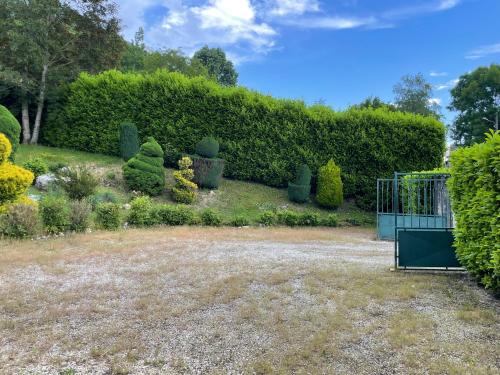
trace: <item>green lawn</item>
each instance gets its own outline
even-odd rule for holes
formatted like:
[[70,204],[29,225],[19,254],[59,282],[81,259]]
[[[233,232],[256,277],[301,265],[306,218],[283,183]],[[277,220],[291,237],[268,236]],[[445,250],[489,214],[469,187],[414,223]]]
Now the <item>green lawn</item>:
[[[245,217],[251,222],[255,222],[263,211],[286,208],[298,211],[308,210],[324,216],[334,212],[338,215],[341,223],[368,226],[375,226],[375,214],[368,212],[362,211],[351,202],[346,202],[337,210],[322,209],[313,202],[302,204],[296,204],[288,201],[286,189],[273,188],[261,184],[227,179],[223,179],[220,188],[214,191],[206,190],[200,190],[198,199],[193,206],[200,209],[211,208],[220,211],[227,220],[239,216]],[[84,165],[92,166],[101,177],[105,176],[107,171],[112,171],[117,177],[116,183],[106,187],[100,187],[98,191],[113,190],[120,198],[124,203],[132,197],[124,188],[121,179],[121,171],[122,159],[116,157],[71,150],[40,146],[33,146],[21,145],[16,155],[16,163],[21,165],[24,161],[37,157],[44,159],[48,164],[61,163],[72,165]],[[161,196],[154,199],[159,202],[173,203],[168,192],[170,187],[173,183],[172,169],[167,169],[167,191]],[[34,194],[41,194],[34,187],[29,191]]]

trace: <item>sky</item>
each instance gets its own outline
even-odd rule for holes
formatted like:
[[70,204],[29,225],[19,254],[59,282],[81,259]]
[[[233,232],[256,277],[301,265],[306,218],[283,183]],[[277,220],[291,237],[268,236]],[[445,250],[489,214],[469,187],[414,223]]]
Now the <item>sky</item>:
[[421,73],[434,87],[433,100],[441,105],[445,123],[452,123],[455,114],[445,109],[450,100],[449,91],[456,83],[459,76],[478,67],[500,62],[500,0],[248,0],[118,0],[119,15],[122,20],[123,34],[127,40],[131,40],[136,30],[142,26],[145,31],[145,41],[150,49],[179,48],[189,56],[204,45],[223,48],[236,65],[240,85],[277,97],[304,100],[308,105],[319,101],[340,111],[370,96],[377,96],[388,102],[393,100],[392,87],[403,75]]

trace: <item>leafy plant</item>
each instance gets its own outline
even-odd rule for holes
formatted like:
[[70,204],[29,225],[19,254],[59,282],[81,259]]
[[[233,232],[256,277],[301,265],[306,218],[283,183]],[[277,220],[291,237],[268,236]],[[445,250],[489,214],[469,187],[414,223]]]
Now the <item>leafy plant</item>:
[[150,197],[146,196],[140,196],[132,200],[130,206],[131,206],[130,211],[128,217],[128,221],[131,225],[140,226],[145,226],[152,225],[154,222],[152,215],[153,203]]
[[330,159],[327,164],[319,169],[318,174],[317,189],[316,200],[321,206],[332,208],[336,208],[342,204],[343,200],[343,184],[342,184],[340,168]]
[[41,201],[39,207],[43,225],[46,231],[51,234],[65,232],[70,226],[70,211],[69,204],[65,197],[54,195],[46,195]]
[[231,220],[230,224],[235,227],[240,227],[249,226],[250,224],[250,222],[246,217],[242,216],[237,216]]
[[96,215],[95,220],[97,227],[107,230],[115,230],[119,228],[121,224],[121,220],[120,205],[110,202],[102,202],[97,205],[96,210]]
[[175,201],[181,203],[187,204],[191,204],[195,200],[196,196],[196,191],[198,187],[192,180],[194,176],[194,172],[191,168],[192,164],[192,160],[188,157],[184,157],[178,162],[179,170],[173,172],[173,176],[175,180],[175,184],[172,190],[172,196]]
[[92,211],[92,207],[90,203],[86,200],[83,199],[70,202],[70,230],[77,232],[83,232],[90,227],[90,216]]
[[275,212],[273,211],[265,211],[259,216],[258,221],[261,224],[265,226],[271,226],[276,224],[277,220],[277,216]]
[[8,138],[10,143],[12,147],[12,152],[9,156],[12,161],[19,145],[19,141],[21,133],[21,126],[17,120],[7,108],[0,104],[0,133],[2,133]]
[[33,158],[23,163],[23,168],[24,168],[30,171],[34,174],[34,177],[35,181],[38,176],[39,176],[47,173],[49,169],[47,164],[43,159],[39,158]]
[[336,214],[332,213],[330,214],[329,214],[321,220],[321,225],[328,227],[337,227],[338,225],[338,217]]
[[298,223],[299,226],[316,226],[320,225],[321,220],[319,214],[312,212],[310,212],[306,211],[299,214]]
[[277,220],[278,224],[289,226],[295,226],[299,225],[299,222],[300,218],[299,214],[293,211],[287,210],[281,210],[277,212]]
[[98,185],[98,180],[86,166],[79,166],[77,167],[67,167],[60,170],[56,175],[56,184],[65,191],[70,199],[79,200],[88,197],[94,193]]
[[173,226],[180,225],[187,225],[192,223],[195,219],[195,213],[191,207],[180,205],[176,206],[165,204],[153,206],[152,215],[154,223],[169,225]]
[[6,213],[0,216],[0,232],[4,235],[15,238],[25,238],[34,236],[38,232],[39,228],[38,210],[36,206],[24,204],[12,204],[7,209]]
[[106,191],[99,192],[94,194],[88,198],[89,201],[92,207],[92,209],[94,209],[101,203],[118,203],[119,199],[117,195],[114,191],[110,190],[106,190]]
[[173,168],[177,168],[178,166],[178,160],[182,158],[182,154],[172,143],[166,142],[164,148],[164,166],[166,167]]
[[222,218],[218,212],[212,209],[208,208],[204,210],[203,210],[200,215],[202,224],[208,226],[220,226],[222,223]]
[[215,138],[211,137],[204,137],[201,141],[197,143],[196,148],[196,154],[204,158],[215,158],[217,155],[219,151],[219,144],[217,140]]

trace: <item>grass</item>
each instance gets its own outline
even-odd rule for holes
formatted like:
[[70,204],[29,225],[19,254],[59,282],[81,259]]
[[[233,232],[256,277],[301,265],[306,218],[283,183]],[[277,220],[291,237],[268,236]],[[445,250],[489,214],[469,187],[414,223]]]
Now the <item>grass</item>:
[[[375,214],[361,210],[350,201],[346,201],[343,206],[336,210],[323,209],[313,202],[302,204],[296,204],[288,200],[286,189],[280,189],[266,186],[261,184],[227,179],[223,179],[218,190],[200,190],[198,199],[193,205],[196,209],[212,208],[220,212],[228,223],[238,217],[244,218],[252,224],[256,223],[261,213],[267,210],[286,209],[315,212],[322,217],[334,212],[338,215],[340,224],[347,225],[357,225],[371,227],[375,226]],[[101,180],[107,187],[100,187],[99,191],[110,190],[116,193],[122,202],[131,199],[131,195],[124,189],[121,171],[122,160],[116,157],[42,146],[21,145],[16,157],[16,163],[21,164],[25,161],[35,157],[43,158],[48,164],[63,163],[70,165],[79,165],[84,164],[92,167]],[[174,203],[168,193],[168,188],[173,185],[172,170],[167,168],[166,192],[155,200],[162,203]],[[36,195],[43,194],[32,186],[30,193]],[[114,179],[109,178],[110,171],[114,175]]]

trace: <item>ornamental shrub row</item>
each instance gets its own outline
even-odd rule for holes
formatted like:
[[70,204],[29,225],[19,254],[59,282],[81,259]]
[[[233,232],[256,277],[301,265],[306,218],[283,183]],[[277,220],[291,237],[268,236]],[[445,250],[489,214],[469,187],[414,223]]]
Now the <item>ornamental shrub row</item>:
[[304,163],[308,164],[315,176],[319,167],[332,158],[341,168],[345,197],[356,197],[361,206],[372,206],[376,199],[376,178],[389,177],[396,171],[429,170],[441,165],[445,146],[445,129],[443,124],[433,118],[378,109],[355,109],[344,112],[335,112],[328,107],[315,105],[310,107],[299,101],[275,99],[240,87],[222,87],[203,78],[188,78],[176,73],[158,71],[152,74],[122,73],[114,70],[95,75],[83,74],[66,89],[61,105],[50,110],[48,121],[42,132],[43,142],[50,145],[116,155],[120,155],[119,132],[121,121],[128,119],[136,125],[141,141],[152,135],[162,146],[167,144],[184,154],[194,154],[196,143],[205,136],[211,135],[220,142],[219,158],[226,160],[225,176],[241,180],[249,180],[283,188],[291,180],[297,167]]
[[488,288],[500,292],[500,132],[488,134],[486,142],[469,147],[456,150],[451,156],[451,177],[448,183],[451,196],[452,207],[456,221],[454,232],[456,252],[459,260],[473,276],[477,278]]

